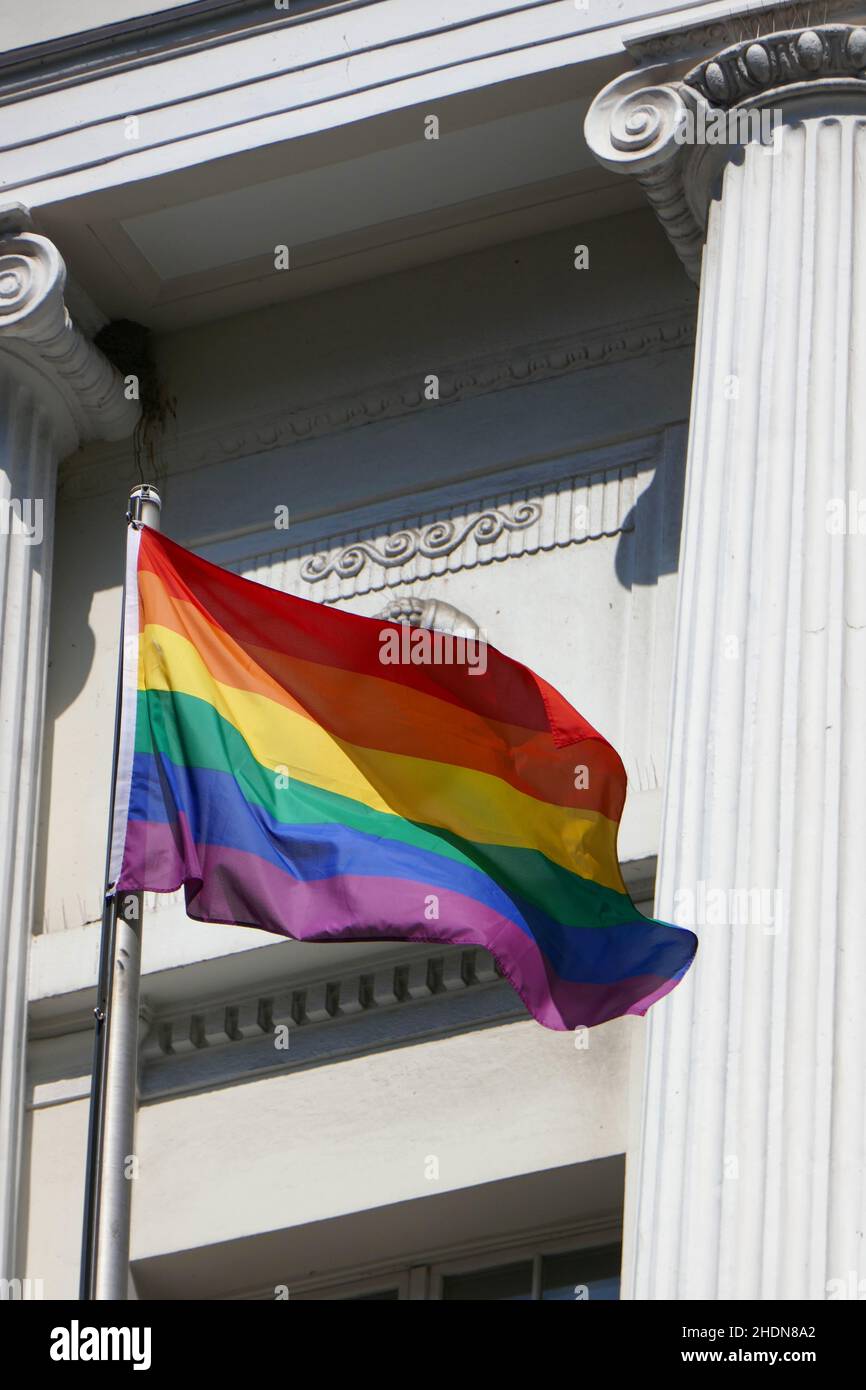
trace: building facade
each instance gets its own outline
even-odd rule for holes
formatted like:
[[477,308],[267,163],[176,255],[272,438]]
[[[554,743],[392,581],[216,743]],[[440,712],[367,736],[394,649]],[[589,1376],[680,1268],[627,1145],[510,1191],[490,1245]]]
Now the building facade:
[[[187,920],[180,897],[146,898],[130,1261],[130,1298],[824,1298],[866,1286],[864,942],[858,916],[866,810],[866,453],[858,391],[866,374],[866,33],[858,7],[829,4],[819,26],[805,7],[558,0],[360,0],[182,4],[91,1],[8,13],[0,77],[0,501],[0,941],[0,1273],[52,1298],[76,1297],[127,496],[144,479],[162,491],[164,532],[224,567],[339,609],[480,631],[553,682],[623,755],[630,783],[618,850],[636,904],[696,929],[702,942],[690,976],[649,1014],[566,1035],[537,1026],[483,951],[390,943],[302,944]],[[707,116],[764,113],[747,142],[709,138]]]

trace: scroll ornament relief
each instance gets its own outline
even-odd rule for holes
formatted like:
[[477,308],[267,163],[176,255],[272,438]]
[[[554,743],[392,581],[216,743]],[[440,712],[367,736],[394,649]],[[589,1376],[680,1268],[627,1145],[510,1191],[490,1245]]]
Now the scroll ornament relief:
[[[327,601],[425,579],[461,569],[615,535],[633,528],[633,510],[640,487],[637,465],[630,463],[582,474],[549,479],[527,487],[522,497],[512,490],[462,509],[451,509],[451,516],[420,517],[414,526],[406,519],[396,523],[394,531],[371,531],[364,535],[340,533],[319,542],[320,549],[298,551],[285,556],[307,596]],[[271,583],[264,571],[258,578]]]
[[0,341],[18,340],[37,355],[42,375],[64,392],[74,413],[80,439],[127,439],[138,421],[140,410],[138,403],[127,398],[122,377],[103,354],[82,334],[71,318],[65,302],[66,266],[56,246],[47,238],[26,230],[28,214],[17,206],[0,214]]
[[308,582],[317,582],[333,574],[343,578],[355,578],[369,561],[386,568],[400,566],[419,555],[432,559],[450,555],[471,535],[480,544],[491,544],[505,532],[527,528],[541,517],[541,504],[527,500],[513,506],[509,512],[504,508],[490,509],[477,514],[461,525],[449,520],[438,520],[420,528],[400,530],[387,537],[380,547],[368,541],[356,541],[331,555],[321,554],[310,557],[301,566],[301,578]]

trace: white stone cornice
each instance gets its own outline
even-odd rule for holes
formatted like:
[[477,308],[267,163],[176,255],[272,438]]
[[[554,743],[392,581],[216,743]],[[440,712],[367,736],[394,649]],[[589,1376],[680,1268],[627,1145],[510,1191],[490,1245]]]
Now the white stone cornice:
[[640,182],[691,279],[699,280],[707,210],[716,174],[739,143],[696,144],[687,131],[688,122],[702,115],[705,123],[719,114],[770,106],[783,109],[806,97],[849,103],[851,95],[866,99],[866,28],[844,24],[826,24],[745,38],[686,70],[682,59],[621,75],[601,91],[586,116],[585,133],[588,145],[601,164],[612,171],[631,174]]
[[16,231],[0,222],[0,352],[26,357],[54,385],[71,412],[79,439],[118,439],[131,436],[140,415],[138,402],[126,398],[122,377],[103,354],[77,329],[64,302],[66,270],[61,254],[50,240],[22,227],[24,213]]

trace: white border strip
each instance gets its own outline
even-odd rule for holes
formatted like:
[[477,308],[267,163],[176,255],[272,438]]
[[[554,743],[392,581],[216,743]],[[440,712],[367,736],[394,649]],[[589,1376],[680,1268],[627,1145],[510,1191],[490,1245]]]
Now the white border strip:
[[115,885],[120,872],[125,845],[134,752],[139,656],[139,617],[138,562],[140,539],[140,528],[130,524],[128,528],[123,616],[122,690],[120,716],[120,731],[115,786],[115,795],[109,875],[110,884]]

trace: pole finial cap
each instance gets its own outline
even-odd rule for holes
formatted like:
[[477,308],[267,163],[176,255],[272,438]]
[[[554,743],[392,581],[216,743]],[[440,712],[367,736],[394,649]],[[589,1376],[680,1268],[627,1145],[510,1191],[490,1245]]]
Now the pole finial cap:
[[127,518],[133,526],[148,525],[155,529],[159,529],[162,501],[158,490],[153,484],[143,483],[133,488],[130,494]]

